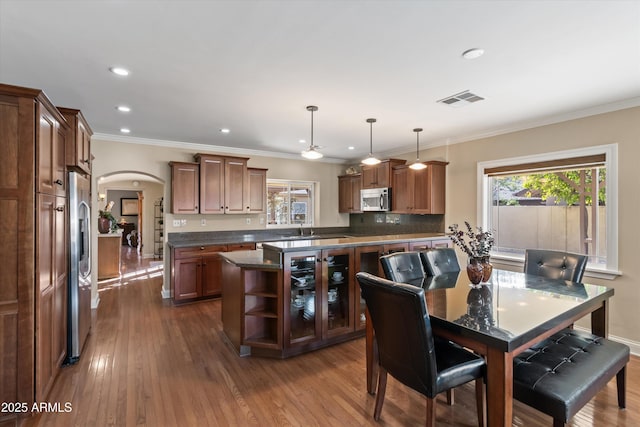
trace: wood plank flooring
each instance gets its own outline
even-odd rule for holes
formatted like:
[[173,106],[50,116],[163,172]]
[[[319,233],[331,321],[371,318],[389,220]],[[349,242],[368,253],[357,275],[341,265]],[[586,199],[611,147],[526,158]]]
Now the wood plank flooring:
[[[220,318],[221,300],[214,300],[176,307],[160,296],[162,271],[130,253],[123,253],[126,270],[120,281],[107,282],[100,285],[100,304],[95,314],[92,332],[78,364],[62,368],[47,402],[71,403],[69,413],[43,413],[28,420],[26,425],[47,427],[52,426],[341,426],[424,426],[426,403],[420,395],[389,378],[387,393],[379,424],[372,419],[375,397],[367,394],[365,379],[364,338],[286,360],[263,359],[254,357],[240,358],[224,340]],[[571,421],[570,426],[640,426],[640,359],[633,357],[628,369],[627,411],[617,409],[615,382],[611,382]],[[477,426],[473,386],[467,385],[456,390],[456,404],[448,407],[443,397],[439,399],[436,410],[438,426]],[[552,426],[551,418],[516,402],[514,410],[514,426]]]

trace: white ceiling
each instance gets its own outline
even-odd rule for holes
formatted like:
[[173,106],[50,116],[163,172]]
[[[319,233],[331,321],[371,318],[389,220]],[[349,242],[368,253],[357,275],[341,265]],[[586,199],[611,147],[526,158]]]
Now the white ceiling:
[[[100,138],[121,139],[119,128],[130,127],[129,141],[176,141],[295,156],[307,146],[297,141],[310,136],[310,114],[305,107],[316,104],[314,141],[329,158],[361,159],[369,152],[369,127],[365,118],[378,118],[373,127],[374,154],[389,155],[415,150],[414,127],[422,127],[421,147],[450,143],[640,104],[640,1],[124,1],[46,1],[0,0],[0,82],[43,89],[57,105],[81,109]],[[487,100],[456,109],[435,103],[438,99],[469,89]],[[474,61],[461,58],[463,50],[481,46],[487,53]],[[109,73],[109,67],[118,65],[132,70],[126,79]],[[132,107],[131,114],[120,113],[114,108],[121,103]],[[218,132],[223,126],[232,129],[228,136]]]

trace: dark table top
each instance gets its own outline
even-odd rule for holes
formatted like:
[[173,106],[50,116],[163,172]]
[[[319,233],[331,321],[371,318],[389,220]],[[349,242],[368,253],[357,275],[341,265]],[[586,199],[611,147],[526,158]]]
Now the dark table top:
[[471,286],[464,270],[460,274],[438,276],[426,279],[423,287],[433,295],[435,303],[430,312],[432,324],[460,335],[469,337],[505,351],[511,351],[539,335],[582,312],[587,308],[600,305],[614,294],[614,290],[603,286],[555,280],[533,275],[494,269],[488,284],[477,287]]

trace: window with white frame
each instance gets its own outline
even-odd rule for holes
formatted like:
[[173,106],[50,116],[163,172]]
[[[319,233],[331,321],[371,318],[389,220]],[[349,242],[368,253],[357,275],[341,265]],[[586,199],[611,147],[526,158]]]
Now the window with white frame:
[[268,227],[287,226],[314,226],[315,194],[315,182],[281,180],[267,179],[267,221]]
[[617,145],[609,145],[478,163],[479,182],[481,186],[481,224],[493,232],[495,240],[492,256],[507,259],[519,260],[524,258],[525,249],[550,249],[588,255],[588,269],[606,271],[615,274],[617,270]]

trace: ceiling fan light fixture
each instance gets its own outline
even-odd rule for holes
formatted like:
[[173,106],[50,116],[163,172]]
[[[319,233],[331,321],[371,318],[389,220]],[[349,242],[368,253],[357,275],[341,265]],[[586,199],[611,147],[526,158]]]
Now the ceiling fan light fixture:
[[370,124],[370,151],[368,157],[363,160],[362,161],[363,164],[368,165],[376,165],[382,162],[380,160],[374,156],[373,157],[372,148],[372,126],[377,120],[374,118],[369,118],[365,121]]
[[424,130],[421,128],[414,128],[413,130],[416,134],[416,161],[409,166],[410,169],[417,170],[422,170],[426,168],[427,167],[424,163],[420,162],[419,155],[419,133]]
[[318,106],[307,106],[306,109],[311,112],[311,135],[310,144],[308,149],[301,152],[302,157],[311,160],[316,160],[322,158],[323,154],[316,149],[320,147],[314,145],[313,140],[313,113],[318,110]]

